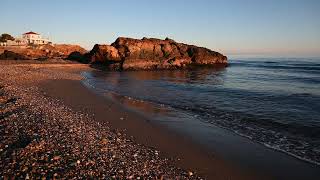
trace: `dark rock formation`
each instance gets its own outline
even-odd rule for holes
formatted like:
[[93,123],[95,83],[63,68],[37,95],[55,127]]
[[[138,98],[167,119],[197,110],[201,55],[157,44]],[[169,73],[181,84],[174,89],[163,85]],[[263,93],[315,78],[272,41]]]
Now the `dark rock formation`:
[[75,52],[70,53],[66,59],[68,60],[81,62],[82,63],[87,63],[87,60],[85,58],[83,53],[77,51],[73,51]]
[[21,54],[6,50],[0,55],[0,60],[26,60],[30,59],[29,57],[22,55]]
[[217,52],[215,52],[205,48],[175,42],[174,40],[168,39],[163,40],[151,38],[136,39],[128,38],[119,38],[110,45],[95,45],[93,49],[82,57],[88,63],[102,63],[106,65],[111,69],[116,70],[125,70],[154,69],[177,69],[190,67],[198,65],[210,65],[215,66],[227,64],[227,57]]

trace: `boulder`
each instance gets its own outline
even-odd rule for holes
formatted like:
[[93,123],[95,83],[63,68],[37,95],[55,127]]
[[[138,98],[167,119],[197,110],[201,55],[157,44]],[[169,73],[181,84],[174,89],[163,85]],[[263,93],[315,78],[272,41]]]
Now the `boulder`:
[[89,62],[93,63],[97,62],[101,62],[114,63],[121,62],[121,57],[120,57],[118,49],[112,46],[106,45],[95,45],[91,51],[86,55],[90,60]]
[[168,69],[178,69],[201,65],[219,66],[223,66],[227,65],[227,57],[219,53],[209,49],[175,42],[174,40],[167,38],[164,40],[152,38],[135,39],[119,37],[115,42],[110,45],[98,45],[97,43],[91,51],[83,56],[88,63],[101,63],[107,65],[110,69],[119,70],[145,70]]

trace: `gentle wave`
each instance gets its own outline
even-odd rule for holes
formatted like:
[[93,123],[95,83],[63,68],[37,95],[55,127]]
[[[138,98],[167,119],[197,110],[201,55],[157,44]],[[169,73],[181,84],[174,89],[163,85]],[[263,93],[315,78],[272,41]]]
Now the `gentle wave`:
[[[108,91],[130,99],[152,103],[156,105],[172,109],[180,114],[184,114],[192,119],[212,124],[231,131],[273,149],[284,152],[300,159],[320,165],[320,111],[320,97],[319,93],[320,85],[320,62],[300,62],[293,60],[281,61],[264,59],[257,61],[230,60],[230,65],[227,69],[218,71],[212,70],[173,71],[151,72],[130,72],[97,74],[91,73],[84,74],[86,83],[103,91]],[[271,74],[269,70],[276,72]],[[175,116],[170,118],[180,118]]]

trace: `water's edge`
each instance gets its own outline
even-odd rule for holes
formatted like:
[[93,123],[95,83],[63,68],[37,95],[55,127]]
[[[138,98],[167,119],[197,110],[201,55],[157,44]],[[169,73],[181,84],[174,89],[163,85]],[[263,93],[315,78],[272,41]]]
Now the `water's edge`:
[[[240,60],[231,62],[229,67],[221,70],[203,69],[192,71],[132,72],[83,72],[84,84],[90,88],[98,89],[102,93],[114,94],[116,100],[143,114],[147,114],[158,123],[168,124],[172,127],[172,122],[180,122],[181,128],[185,121],[207,125],[212,125],[221,128],[269,148],[286,154],[309,163],[320,165],[320,129],[319,112],[315,109],[319,108],[320,95],[317,90],[320,83],[316,80],[319,76],[320,64],[315,63],[290,61],[281,62],[267,61],[259,62],[255,61],[249,62]],[[148,107],[142,104],[148,104],[155,108]]]

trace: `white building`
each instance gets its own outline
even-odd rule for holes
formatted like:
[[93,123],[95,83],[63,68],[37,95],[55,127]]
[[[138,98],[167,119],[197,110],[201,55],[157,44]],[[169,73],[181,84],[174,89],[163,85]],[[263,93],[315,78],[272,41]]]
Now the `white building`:
[[48,40],[50,39],[45,38],[42,38],[40,34],[30,31],[31,32],[24,33],[22,36],[23,39],[27,41],[28,44],[33,44],[38,45],[48,44],[52,43]]
[[40,45],[51,44],[52,42],[48,41],[50,40],[46,38],[42,38],[40,34],[31,31],[23,34],[22,33],[22,38],[16,38],[13,40],[8,40],[5,42],[0,42],[0,46],[19,46],[36,45]]

